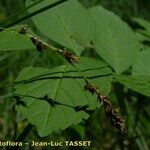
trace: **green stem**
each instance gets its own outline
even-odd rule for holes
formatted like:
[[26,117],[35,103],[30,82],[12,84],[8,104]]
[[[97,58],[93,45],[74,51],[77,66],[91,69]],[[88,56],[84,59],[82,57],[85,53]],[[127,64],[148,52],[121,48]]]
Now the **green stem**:
[[45,11],[59,5],[69,0],[61,0],[57,2],[51,4],[36,11],[30,14],[16,20],[12,22],[5,26],[5,28],[8,28],[23,21],[32,17]]
[[5,26],[5,22],[6,24],[9,20],[10,21],[14,19],[21,14],[22,14],[27,10],[38,4],[43,1],[45,0],[40,0],[30,5],[25,8],[18,11],[12,15],[1,22],[0,21],[0,26],[4,26],[3,25]]
[[74,65],[72,65],[81,75],[85,81],[86,83],[88,80],[88,79],[78,67]]
[[[32,129],[34,126],[29,123],[20,135],[15,141],[18,142],[23,142]],[[19,150],[19,147],[7,147],[6,150]]]
[[33,125],[29,123],[20,135],[16,140],[17,141],[18,141],[21,142],[19,141],[23,142],[32,129],[34,126]]

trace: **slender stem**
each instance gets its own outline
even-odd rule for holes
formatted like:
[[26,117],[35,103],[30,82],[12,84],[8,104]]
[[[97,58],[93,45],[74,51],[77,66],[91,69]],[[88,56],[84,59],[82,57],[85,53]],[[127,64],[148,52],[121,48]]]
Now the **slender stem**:
[[21,142],[19,141],[23,142],[32,129],[34,126],[33,125],[29,123],[20,135],[16,140],[17,141],[18,141]]
[[32,17],[45,11],[59,5],[69,0],[61,0],[59,1],[58,1],[49,5],[38,10],[30,14],[16,20],[5,26],[5,28],[8,28],[23,21]]
[[85,81],[85,82],[89,80],[88,79],[78,67],[74,65],[72,65],[80,74],[83,78]]
[[21,14],[22,14],[27,10],[38,4],[43,1],[45,0],[40,0],[30,5],[25,8],[20,10],[13,14],[12,15],[1,22],[0,21],[0,26],[6,25],[4,24],[11,20],[14,19],[16,18],[14,17],[16,17]]
[[[29,123],[20,135],[15,141],[18,142],[23,142],[32,129],[34,126],[33,125]],[[19,147],[7,147],[6,150],[19,150]]]

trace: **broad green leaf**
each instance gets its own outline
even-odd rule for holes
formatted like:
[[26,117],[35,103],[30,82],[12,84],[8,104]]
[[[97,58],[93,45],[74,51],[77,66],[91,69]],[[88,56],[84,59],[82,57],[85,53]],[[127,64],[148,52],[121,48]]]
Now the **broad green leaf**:
[[35,124],[37,128],[38,132],[41,137],[49,135],[50,133],[58,130],[62,130],[68,127],[73,124],[77,124],[82,121],[83,117],[85,119],[87,119],[89,115],[83,111],[75,111],[73,108],[61,105],[56,105],[55,107],[51,107],[48,102],[44,101],[40,101],[35,99],[29,98],[25,98],[27,99],[24,99],[27,104],[27,108],[26,108],[22,106],[17,106],[18,111],[20,110],[23,114],[29,121],[31,124]]
[[93,43],[95,48],[98,53],[108,64],[112,66],[116,73],[121,73],[127,69],[131,66],[138,51],[138,42],[136,39],[135,35],[128,25],[117,16],[113,13],[107,10],[100,6],[99,6],[91,9],[90,8],[90,13],[93,21],[94,23],[94,30],[95,28]]
[[[31,123],[36,125],[38,132],[41,136],[45,136],[51,133],[54,129],[55,123],[52,122],[57,122],[58,126],[56,129],[64,129],[72,124],[76,124],[80,122],[83,118],[87,118],[88,114],[82,110],[78,112],[73,109],[75,107],[90,106],[86,109],[94,109],[99,106],[96,96],[92,95],[84,90],[85,81],[84,81],[82,73],[99,87],[101,91],[107,95],[110,90],[111,86],[111,80],[112,72],[110,68],[105,63],[88,58],[81,58],[80,63],[75,66],[81,70],[82,74],[79,73],[75,68],[70,65],[66,65],[51,69],[35,68],[32,67],[26,68],[21,72],[16,81],[17,82],[16,89],[15,93],[23,96],[23,100],[28,104],[27,108],[23,107],[24,106],[19,106],[19,108],[26,117]],[[54,108],[47,103],[35,98],[40,98],[45,96],[46,95],[54,101],[60,103],[59,107],[57,106]],[[60,119],[54,120],[62,117],[62,110],[64,113],[67,106],[66,113],[63,117],[66,119],[62,120]],[[36,118],[31,116],[33,114],[38,114]],[[45,128],[44,130],[42,124],[45,124]],[[45,120],[41,119],[45,115]],[[33,100],[29,100],[28,96]],[[60,109],[61,106],[61,111]]]
[[14,31],[9,30],[5,30],[1,32],[0,33],[0,51],[16,50],[23,50],[34,49],[34,47],[32,43],[29,38],[29,37],[22,35],[21,35]]
[[132,74],[134,75],[138,75],[145,76],[143,75],[150,76],[150,50],[144,50],[140,52],[135,62],[132,67]]
[[117,75],[113,77],[115,78],[115,79],[122,84],[131,89],[144,95],[149,96],[150,96],[150,76],[140,76],[124,75]]
[[140,33],[142,32],[136,32],[135,35],[137,39],[141,44],[142,45],[143,45],[142,42],[145,41],[149,41],[150,39],[150,38],[146,36],[143,34]]
[[149,36],[150,39],[150,22],[141,18],[133,18],[133,20],[143,27],[145,30],[139,30],[140,32],[148,36]]
[[[86,11],[82,6],[77,0],[70,0],[54,8],[48,10],[42,13],[37,15],[32,18],[37,28],[49,38],[58,43],[62,45],[75,51],[77,53],[75,54],[80,54],[84,48],[84,46],[89,46],[89,42],[91,38],[90,36],[91,32],[91,27],[89,18]],[[35,10],[37,10],[42,7],[46,6],[50,4],[50,0],[46,0],[37,5],[28,11],[31,12]],[[31,0],[27,0],[27,5],[29,5],[34,2],[31,1]],[[55,1],[51,1],[51,3],[53,2]]]

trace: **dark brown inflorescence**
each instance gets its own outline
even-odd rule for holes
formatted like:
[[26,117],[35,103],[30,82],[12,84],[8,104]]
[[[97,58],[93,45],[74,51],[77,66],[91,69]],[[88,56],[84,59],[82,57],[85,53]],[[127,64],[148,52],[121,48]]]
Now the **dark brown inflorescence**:
[[32,42],[36,47],[36,48],[39,52],[43,52],[44,49],[48,49],[49,47],[50,46],[46,43],[40,40],[35,37],[31,36],[30,38]]
[[[43,50],[48,49],[49,49],[49,48],[62,55],[68,62],[69,63],[73,65],[79,61],[79,57],[78,57],[65,49],[65,50],[58,49],[51,46],[37,38],[36,37],[29,34],[28,35],[30,38],[32,42],[36,47],[36,48],[39,52],[43,52]],[[26,30],[28,29],[28,26],[23,27],[20,31],[17,32],[20,34],[26,34]]]
[[122,133],[124,133],[125,128],[124,125],[124,121],[123,117],[121,117],[118,115],[119,109],[117,109],[113,108],[113,106],[110,101],[109,101],[107,96],[104,96],[100,94],[99,93],[98,98],[99,100],[103,102],[105,111],[105,114],[110,118],[112,125],[116,128]]
[[17,32],[20,34],[26,34],[26,32],[29,27],[30,26],[25,26],[19,31]]
[[[48,44],[45,43],[35,37],[31,35],[29,35],[30,37],[30,39],[32,42],[36,47],[36,48],[39,52],[43,52],[43,49],[48,48]],[[25,26],[19,30],[18,33],[21,34],[26,34],[27,30],[29,27],[30,26]]]
[[105,111],[105,114],[108,115],[106,116],[110,118],[112,125],[122,133],[124,133],[125,128],[124,125],[124,119],[118,115],[119,110],[114,108],[113,107],[113,106],[110,101],[109,101],[107,96],[103,95],[95,85],[90,83],[87,81],[86,80],[86,85],[84,87],[85,90],[90,92],[92,94],[96,94],[98,96],[98,100],[101,102],[103,102]]
[[[110,118],[112,125],[123,133],[124,131],[124,119],[118,115],[118,109],[114,109],[111,103],[108,99],[108,97],[101,93],[99,89],[93,84],[89,83],[86,79],[86,85],[84,87],[85,90],[89,92],[93,95],[93,94],[97,95],[99,101],[104,103],[105,114]],[[78,57],[65,49],[66,50],[57,49],[52,47],[46,43],[35,37],[30,35],[30,38],[32,42],[36,47],[36,48],[39,52],[43,52],[44,49],[52,48],[54,51],[62,55],[68,62],[69,63],[73,65],[79,61],[79,57]],[[24,27],[18,32],[21,34],[25,34],[28,27]]]
[[98,88],[94,85],[93,85],[88,82],[87,82],[85,86],[84,87],[85,90],[90,92],[90,94],[91,92],[93,96],[93,94],[97,94],[97,92]]
[[71,64],[73,65],[79,61],[79,58],[75,55],[68,51],[64,50],[62,54],[67,61]]

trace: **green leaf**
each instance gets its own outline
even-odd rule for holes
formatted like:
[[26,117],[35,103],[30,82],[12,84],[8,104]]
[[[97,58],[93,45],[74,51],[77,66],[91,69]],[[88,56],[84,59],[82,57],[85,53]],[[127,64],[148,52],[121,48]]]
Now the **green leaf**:
[[[150,39],[150,38],[146,36],[143,34],[140,33],[142,32],[136,32],[135,35],[137,39],[141,44],[142,45],[143,45],[142,42],[145,41],[149,41]],[[139,31],[139,30],[138,29],[138,31]]]
[[9,30],[5,30],[1,32],[0,33],[0,51],[16,50],[23,50],[34,49],[34,47],[32,43],[29,38],[29,37],[22,35],[21,35],[14,31]]
[[[70,0],[56,7],[46,11],[38,15],[37,15],[32,18],[37,28],[49,38],[58,43],[62,45],[75,51],[77,53],[75,54],[80,54],[84,48],[85,46],[89,46],[88,44],[91,38],[90,36],[91,30],[91,24],[86,11],[82,6],[77,0]],[[46,0],[37,5],[28,11],[32,12],[39,9],[40,8],[46,6],[50,3],[49,0]],[[31,0],[27,0],[27,5],[29,5],[34,2],[31,1]]]
[[132,74],[134,75],[138,75],[145,76],[143,75],[150,76],[150,65],[149,67],[150,63],[150,50],[144,50],[140,52],[135,62],[132,67]]
[[84,111],[80,111],[76,112],[73,108],[61,105],[56,105],[55,107],[51,107],[48,102],[44,101],[39,101],[34,99],[28,98],[29,99],[24,99],[26,102],[28,106],[27,108],[20,106],[17,107],[18,111],[20,110],[28,119],[31,124],[35,124],[37,128],[38,132],[41,137],[49,135],[50,133],[58,130],[62,130],[70,126],[70,125],[80,123],[83,118],[86,119],[87,119],[88,115]]
[[150,76],[139,76],[123,75],[117,75],[113,77],[117,80],[115,81],[117,81],[129,88],[144,95],[149,96],[150,96]]
[[[15,93],[18,95],[22,95],[23,99],[27,104],[27,108],[23,107],[24,106],[19,106],[19,110],[25,115],[28,120],[37,127],[40,136],[45,136],[56,130],[64,129],[68,127],[72,124],[76,124],[80,122],[84,118],[86,119],[88,116],[87,112],[83,111],[84,110],[76,111],[75,112],[74,107],[78,107],[89,106],[89,108],[86,108],[92,110],[99,106],[96,96],[92,95],[84,90],[85,82],[82,75],[75,69],[70,65],[65,65],[53,69],[35,68],[32,67],[26,68],[21,72],[16,81],[17,82],[16,89]],[[85,76],[93,81],[100,89],[100,90],[106,94],[110,91],[111,85],[111,80],[112,72],[110,68],[105,63],[88,58],[81,58],[80,63],[76,65],[82,72]],[[60,104],[55,106],[54,108],[48,103],[44,101],[37,99],[46,96],[54,101]],[[58,125],[56,127],[55,121]],[[43,130],[43,124],[45,125]],[[63,114],[63,118],[61,118]]]
[[150,39],[150,22],[141,18],[133,18],[133,20],[146,29],[144,30],[139,30],[140,32],[148,36],[149,36]]
[[128,25],[117,16],[113,13],[107,10],[102,7],[99,6],[94,8],[90,9],[90,11],[94,25],[95,30],[94,35],[93,43],[99,55],[111,66],[112,66],[116,73],[121,73],[127,69],[131,66],[138,51],[138,42],[133,32]]

